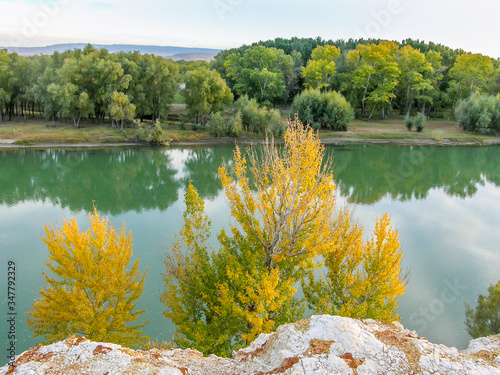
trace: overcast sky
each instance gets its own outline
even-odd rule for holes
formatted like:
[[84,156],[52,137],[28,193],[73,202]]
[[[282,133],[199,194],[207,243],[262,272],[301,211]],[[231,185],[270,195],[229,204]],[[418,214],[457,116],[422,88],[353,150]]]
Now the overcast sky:
[[60,43],[78,42],[106,44],[143,44],[219,48],[237,47],[243,44],[280,37],[321,37],[325,39],[343,39],[369,37],[396,40],[410,38],[441,43],[451,47],[500,58],[500,0],[494,0],[328,0],[154,0],[104,0],[100,1],[78,0],[0,0],[0,46],[42,46]]

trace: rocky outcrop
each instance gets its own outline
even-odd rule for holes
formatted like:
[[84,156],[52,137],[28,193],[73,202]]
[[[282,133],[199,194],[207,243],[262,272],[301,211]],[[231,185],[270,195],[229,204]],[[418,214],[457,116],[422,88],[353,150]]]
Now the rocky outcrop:
[[73,337],[51,345],[33,348],[17,357],[14,366],[1,368],[0,374],[66,374],[155,374],[162,375],[253,374],[257,375],[272,374],[304,375],[309,374],[459,374],[500,374],[500,335],[472,340],[468,348],[463,351],[430,343],[415,332],[407,330],[399,323],[386,324],[371,320],[361,320],[322,315],[279,327],[275,333],[261,335],[248,347],[233,354],[233,359],[212,356],[204,357],[200,352],[189,349],[136,351],[113,344],[99,343]]

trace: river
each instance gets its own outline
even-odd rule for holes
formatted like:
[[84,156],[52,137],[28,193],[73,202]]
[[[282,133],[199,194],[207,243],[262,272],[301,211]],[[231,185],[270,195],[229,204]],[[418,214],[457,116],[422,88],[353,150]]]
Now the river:
[[[87,215],[94,201],[100,213],[107,215],[117,227],[124,221],[127,229],[132,231],[135,258],[140,258],[140,269],[148,268],[145,286],[137,307],[148,309],[142,318],[151,320],[145,331],[152,339],[169,341],[175,328],[162,314],[164,308],[158,299],[163,289],[164,255],[182,225],[183,195],[189,181],[193,181],[206,203],[206,211],[212,220],[214,233],[228,223],[229,211],[216,173],[222,159],[229,161],[232,157],[232,147],[196,148],[30,149],[0,150],[0,311],[4,321],[0,325],[0,343],[7,349],[9,333],[7,287],[8,261],[16,263],[15,308],[16,352],[20,353],[39,342],[41,338],[34,338],[24,322],[25,314],[45,283],[42,272],[47,270],[48,251],[40,238],[46,223],[61,224],[64,217],[75,217],[82,229],[88,225]],[[500,280],[500,147],[455,147],[354,145],[341,147],[327,147],[327,155],[334,153],[334,177],[338,187],[338,206],[350,204],[367,234],[372,231],[375,218],[387,211],[399,232],[403,254],[403,266],[411,272],[406,294],[400,298],[399,314],[404,325],[432,341],[464,349],[470,340],[463,323],[465,316],[464,300],[474,305],[478,294],[486,292],[488,285]]]

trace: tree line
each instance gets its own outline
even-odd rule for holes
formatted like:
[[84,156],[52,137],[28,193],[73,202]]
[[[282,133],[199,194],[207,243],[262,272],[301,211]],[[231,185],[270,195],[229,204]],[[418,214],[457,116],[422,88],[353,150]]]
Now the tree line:
[[438,44],[421,42],[408,39],[400,43],[381,40],[326,41],[321,39],[278,39],[220,52],[211,64],[226,80],[234,93],[238,95],[245,94],[256,98],[260,103],[277,104],[290,102],[305,88],[341,92],[363,117],[384,116],[388,113],[398,113],[408,116],[411,111],[418,110],[427,116],[454,107],[460,99],[465,99],[478,90],[485,93],[497,94],[500,90],[500,60],[485,56],[452,49]]
[[148,116],[154,120],[162,118],[168,112],[168,107],[177,91],[177,78],[180,66],[171,60],[152,55],[143,55],[137,52],[110,53],[105,49],[96,49],[89,45],[82,50],[77,49],[51,55],[24,57],[4,50],[0,52],[0,110],[10,121],[14,116],[35,117],[35,111],[43,113],[44,117],[53,121],[59,118],[71,119],[78,128],[83,118],[87,118],[98,123],[110,118],[112,124],[123,126],[123,122]]
[[[407,116],[416,111],[428,116],[456,107],[459,101],[476,92],[495,95],[500,91],[500,61],[486,56],[451,49],[442,45],[408,39],[402,42],[371,40],[326,41],[322,39],[293,38],[287,39],[278,38],[220,52],[210,64],[202,62],[177,62],[157,56],[130,52],[110,53],[105,49],[96,49],[89,45],[82,50],[77,49],[51,55],[24,57],[4,50],[0,51],[0,121],[17,117],[33,117],[40,112],[47,120],[70,119],[78,128],[83,118],[95,122],[108,122],[120,128],[136,119],[162,120],[168,115],[170,106],[179,90],[179,82],[187,86],[182,91],[188,110],[188,119],[204,126],[212,114],[220,112],[236,99],[246,96],[261,106],[286,108],[304,89],[326,92],[336,91],[345,97],[357,115],[368,118],[398,114]],[[233,133],[238,133],[239,124],[233,127]],[[334,125],[326,124],[330,128],[338,128]]]

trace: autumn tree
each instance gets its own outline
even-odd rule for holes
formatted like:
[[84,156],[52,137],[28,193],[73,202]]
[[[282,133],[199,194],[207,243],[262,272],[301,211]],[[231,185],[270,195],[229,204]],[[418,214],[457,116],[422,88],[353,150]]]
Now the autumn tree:
[[449,70],[449,75],[451,79],[448,91],[451,95],[453,107],[459,99],[464,99],[468,97],[476,91],[487,91],[493,82],[498,70],[494,68],[492,58],[478,54],[462,54],[456,58],[454,66]]
[[[326,259],[341,246],[337,244],[344,225],[349,225],[348,221],[337,220],[335,189],[331,171],[331,159],[324,160],[325,150],[315,132],[296,119],[288,125],[284,147],[277,147],[271,142],[259,149],[249,149],[246,156],[236,147],[232,168],[223,163],[218,171],[234,221],[218,235],[219,248],[215,251],[209,247],[210,222],[204,211],[204,204],[193,187],[189,186],[185,198],[184,225],[166,258],[165,291],[161,298],[167,308],[164,315],[176,324],[175,340],[179,345],[193,347],[206,353],[226,355],[252,341],[261,333],[271,332],[281,324],[293,321],[303,316],[305,301],[296,297],[298,282],[309,278],[310,273],[321,266],[321,258]],[[387,272],[386,267],[398,266],[397,262],[386,262],[378,265],[379,272]],[[387,296],[386,301],[395,300],[402,290],[395,288]],[[382,221],[380,232],[388,229],[388,221]],[[365,297],[373,291],[364,289]],[[390,246],[395,253],[400,247]],[[367,252],[368,245],[359,252]]]
[[322,90],[327,88],[331,85],[331,80],[336,71],[335,59],[340,55],[340,49],[334,46],[328,45],[316,47],[312,52],[311,57],[307,64],[307,66],[302,68],[302,75],[305,81],[305,86],[308,88]]
[[114,126],[114,119],[120,124],[120,128],[123,129],[124,120],[131,121],[134,119],[135,112],[136,108],[134,104],[130,103],[129,97],[125,94],[121,92],[114,91],[111,96],[111,103],[109,108],[110,116],[111,117],[113,126]]
[[470,336],[474,338],[485,337],[491,335],[495,335],[500,333],[500,281],[495,284],[491,284],[488,288],[488,295],[479,295],[477,307],[473,308],[467,302],[465,303],[466,311],[466,316],[465,325]]
[[313,273],[309,273],[308,280],[303,280],[303,289],[310,309],[315,313],[336,315],[361,318],[370,318],[385,321],[400,320],[396,312],[398,305],[396,297],[403,294],[405,289],[405,276],[401,274],[401,264],[402,256],[397,232],[391,228],[390,220],[386,214],[377,220],[372,238],[367,241],[362,241],[363,231],[361,227],[352,220],[351,214],[347,211],[343,211],[338,217],[334,227],[335,249],[327,254],[325,258],[326,273],[317,278]]
[[75,219],[65,220],[60,228],[54,229],[52,225],[45,227],[46,237],[41,237],[49,249],[49,260],[46,265],[52,274],[43,274],[48,285],[40,290],[40,298],[34,302],[26,320],[35,337],[44,336],[48,342],[63,340],[70,335],[82,335],[92,340],[117,343],[126,346],[136,346],[148,340],[142,330],[147,322],[134,324],[145,310],[134,311],[138,299],[141,295],[146,273],[139,270],[139,260],[135,261],[130,269],[126,268],[132,256],[132,240],[131,233],[126,233],[124,224],[118,231],[108,222],[108,218],[100,218],[95,207],[93,213],[89,213],[90,226],[87,231],[80,232]]

